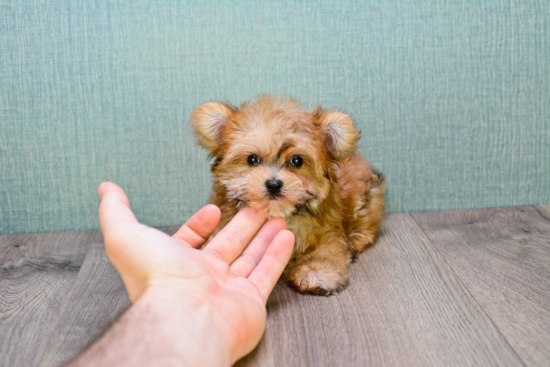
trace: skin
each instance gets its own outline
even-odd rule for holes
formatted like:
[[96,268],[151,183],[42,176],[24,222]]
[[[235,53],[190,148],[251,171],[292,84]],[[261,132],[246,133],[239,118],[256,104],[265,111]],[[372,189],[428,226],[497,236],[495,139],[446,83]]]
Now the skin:
[[113,183],[102,183],[98,190],[101,201],[99,215],[107,253],[123,280],[133,305],[106,334],[68,366],[108,365],[127,366],[143,365],[168,366],[229,366],[248,353],[257,345],[264,331],[266,322],[266,301],[289,260],[294,242],[294,235],[287,230],[285,221],[279,217],[265,222],[265,216],[246,207],[200,251],[200,248],[213,231],[220,218],[220,211],[215,205],[207,205],[198,212],[171,237],[158,230],[139,223],[130,209],[129,202],[123,190]]

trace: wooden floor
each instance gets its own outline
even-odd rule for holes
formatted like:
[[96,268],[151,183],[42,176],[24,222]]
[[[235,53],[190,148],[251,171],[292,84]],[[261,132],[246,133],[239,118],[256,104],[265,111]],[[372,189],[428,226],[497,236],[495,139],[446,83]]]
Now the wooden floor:
[[[507,208],[389,215],[385,221],[381,235],[376,245],[365,251],[351,268],[349,288],[340,295],[327,298],[299,295],[280,282],[268,302],[268,325],[263,340],[253,353],[237,364],[244,366],[550,366],[550,205]],[[100,336],[130,304],[121,280],[107,258],[99,231],[9,235],[0,236],[0,366],[60,366],[79,353]],[[162,229],[172,234],[176,227]]]

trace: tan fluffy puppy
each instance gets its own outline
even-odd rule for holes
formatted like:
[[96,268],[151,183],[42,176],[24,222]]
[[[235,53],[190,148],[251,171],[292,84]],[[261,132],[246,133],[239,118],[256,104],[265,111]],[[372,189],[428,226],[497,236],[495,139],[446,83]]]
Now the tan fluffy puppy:
[[191,124],[199,142],[215,159],[212,165],[214,176],[213,192],[209,201],[221,208],[222,216],[215,233],[225,226],[242,206],[249,206],[266,212],[269,217],[284,217],[296,238],[292,258],[285,271],[285,276],[299,291],[327,296],[342,291],[348,285],[348,267],[357,254],[374,242],[384,213],[383,193],[385,185],[383,176],[377,173],[359,153],[356,144],[360,137],[349,114],[318,108],[310,112],[293,100],[263,96],[256,101],[244,103],[238,108],[224,103],[210,102],[199,106],[191,116]]

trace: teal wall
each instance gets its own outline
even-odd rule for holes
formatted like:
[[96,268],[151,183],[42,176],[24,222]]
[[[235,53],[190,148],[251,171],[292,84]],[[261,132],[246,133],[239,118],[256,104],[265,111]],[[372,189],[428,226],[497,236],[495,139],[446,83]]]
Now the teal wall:
[[126,190],[139,220],[152,225],[178,225],[207,201],[211,179],[205,151],[195,146],[186,121],[195,107],[207,100],[224,100],[237,104],[265,92],[292,94],[310,106],[319,104],[350,112],[363,131],[362,152],[388,177],[387,204],[390,212],[486,207],[550,202],[550,6],[548,0],[448,1],[198,1],[0,1],[0,233],[50,231],[98,228],[96,187],[104,180],[114,181]]

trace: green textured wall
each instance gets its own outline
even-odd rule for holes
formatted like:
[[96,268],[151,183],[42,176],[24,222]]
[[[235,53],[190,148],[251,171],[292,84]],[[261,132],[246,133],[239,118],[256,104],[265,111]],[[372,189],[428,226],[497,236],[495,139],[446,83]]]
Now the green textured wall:
[[349,111],[363,130],[362,151],[388,178],[387,203],[391,212],[499,206],[550,202],[550,6],[547,0],[473,1],[244,1],[225,2],[133,1],[0,1],[0,233],[68,230],[98,228],[96,187],[103,180],[115,181],[126,190],[139,219],[154,226],[180,223],[207,201],[211,180],[205,152],[195,146],[186,122],[193,109],[204,101],[221,99],[237,104],[266,91],[294,95],[310,106],[318,104]]

